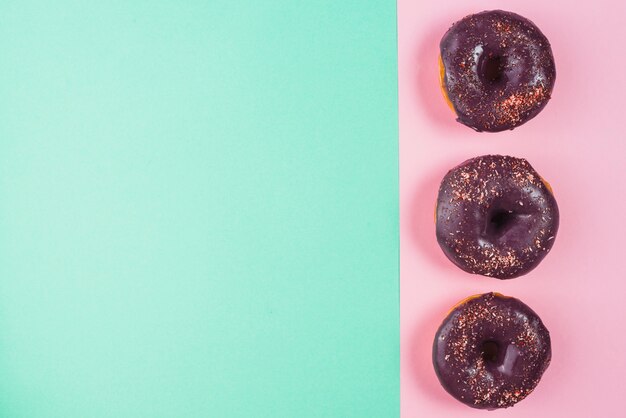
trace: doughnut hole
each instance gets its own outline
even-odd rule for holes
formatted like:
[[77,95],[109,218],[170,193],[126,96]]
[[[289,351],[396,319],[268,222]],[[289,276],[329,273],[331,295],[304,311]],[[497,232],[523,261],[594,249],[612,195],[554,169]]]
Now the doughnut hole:
[[507,83],[508,77],[506,73],[507,61],[506,57],[492,53],[482,53],[477,64],[477,72],[478,76],[483,83],[484,84],[492,88],[501,88]]
[[504,235],[512,226],[514,226],[518,217],[518,214],[511,210],[498,209],[491,211],[487,217],[487,224],[485,230],[486,236],[500,237]]
[[532,222],[532,214],[535,209],[528,201],[525,205],[521,205],[514,200],[504,199],[495,204],[488,212],[484,214],[484,222],[481,237],[487,242],[493,245],[513,247],[524,246],[528,238],[528,232],[529,226]]
[[481,356],[485,363],[494,364],[498,364],[500,357],[500,345],[495,341],[491,340],[487,340],[482,343],[480,348]]

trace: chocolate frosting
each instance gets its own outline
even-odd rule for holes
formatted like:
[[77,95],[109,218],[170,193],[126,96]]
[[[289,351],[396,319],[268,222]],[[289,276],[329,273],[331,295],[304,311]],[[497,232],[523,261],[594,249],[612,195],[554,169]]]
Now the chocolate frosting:
[[474,408],[487,409],[505,408],[512,406],[526,397],[535,388],[551,360],[551,345],[549,332],[535,312],[519,300],[494,293],[488,293],[470,298],[455,307],[445,319],[436,334],[433,347],[433,362],[436,373],[443,387],[456,399]]
[[441,60],[444,67],[443,86],[460,122],[478,131],[496,132],[515,128],[536,116],[548,102],[555,82],[556,72],[551,48],[547,39],[531,21],[514,13],[498,10],[470,15],[455,23],[443,37],[440,44]]
[[559,214],[557,203],[549,187],[526,160],[507,156],[487,155],[468,160],[448,172],[442,181],[439,191],[436,212],[436,232],[438,243],[448,258],[466,272],[504,279],[514,278],[527,273],[538,265],[552,247],[558,230]]

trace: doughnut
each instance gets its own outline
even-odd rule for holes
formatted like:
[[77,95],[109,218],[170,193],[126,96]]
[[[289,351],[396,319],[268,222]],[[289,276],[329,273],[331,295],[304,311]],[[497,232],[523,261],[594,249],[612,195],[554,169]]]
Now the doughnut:
[[521,16],[507,11],[493,10],[468,16],[455,23],[445,34],[440,43],[440,81],[444,96],[456,114],[457,121],[478,131],[495,132],[512,129],[535,117],[546,105],[551,96],[556,76],[554,61],[549,41],[532,22]]
[[467,160],[451,170],[444,177],[440,186],[436,206],[436,234],[438,243],[447,257],[460,268],[469,273],[504,279],[509,279],[523,275],[535,268],[552,248],[558,230],[559,220],[559,210],[551,188],[525,159],[495,155],[486,155]]
[[433,346],[433,363],[437,377],[446,391],[459,401],[474,408],[485,409],[508,408],[522,400],[534,390],[551,361],[551,345],[549,332],[535,312],[520,300],[495,293],[487,293],[469,297],[452,308],[436,333]]

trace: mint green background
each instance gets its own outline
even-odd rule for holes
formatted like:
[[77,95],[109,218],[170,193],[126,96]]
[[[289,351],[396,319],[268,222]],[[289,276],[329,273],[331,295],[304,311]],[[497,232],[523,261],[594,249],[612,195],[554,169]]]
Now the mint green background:
[[395,1],[110,1],[1,1],[0,9],[0,417],[394,417],[399,412],[396,44]]

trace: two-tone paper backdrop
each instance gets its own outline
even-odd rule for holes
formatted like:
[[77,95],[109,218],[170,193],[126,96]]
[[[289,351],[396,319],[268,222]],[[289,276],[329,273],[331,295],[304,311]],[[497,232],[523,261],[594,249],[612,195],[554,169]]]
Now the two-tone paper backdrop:
[[[621,78],[624,5],[606,0],[585,7],[561,2],[497,2],[353,1],[111,1],[0,1],[0,360],[0,418],[153,417],[455,417],[480,414],[455,402],[440,389],[429,362],[433,332],[450,304],[469,294],[492,289],[519,296],[539,312],[554,335],[554,361],[537,391],[521,404],[496,416],[622,416],[625,334],[621,304],[624,292],[622,254],[624,200],[622,108],[625,86]],[[527,157],[555,188],[564,221],[553,252],[533,275],[506,283],[464,275],[444,259],[435,242],[432,212],[438,182],[448,168],[468,157],[491,151]],[[437,91],[437,42],[451,22],[470,12],[497,7],[512,9],[533,18],[553,43],[558,73],[554,99],[534,121],[514,132],[481,136],[455,123]]]

